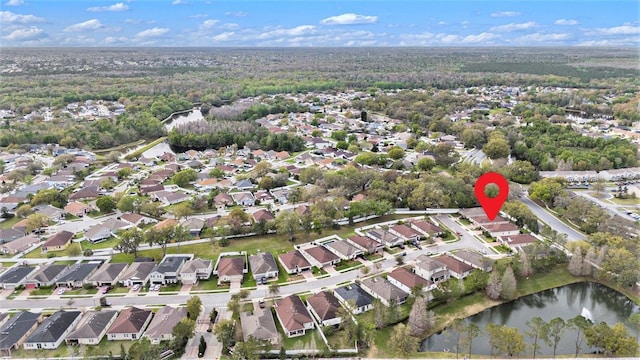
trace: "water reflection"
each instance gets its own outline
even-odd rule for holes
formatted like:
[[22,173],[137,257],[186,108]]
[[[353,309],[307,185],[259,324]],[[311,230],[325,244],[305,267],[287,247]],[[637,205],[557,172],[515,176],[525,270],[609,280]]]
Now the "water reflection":
[[[602,285],[591,283],[579,283],[540,292],[484,311],[467,319],[482,328],[483,334],[473,341],[472,353],[490,355],[489,338],[484,333],[485,326],[491,322],[519,328],[522,333],[527,329],[525,322],[536,316],[540,317],[547,322],[556,317],[561,317],[566,321],[581,314],[584,307],[591,313],[595,322],[605,321],[609,325],[624,321],[634,312],[640,311],[640,307],[623,295]],[[453,348],[452,341],[443,334],[436,334],[423,341],[421,348],[425,351],[442,351]],[[563,338],[558,347],[558,354],[573,354],[575,350],[575,339],[576,333],[570,329],[566,329]],[[552,349],[542,343],[539,354],[544,355],[552,355]],[[589,353],[594,350],[583,344],[582,353]]]

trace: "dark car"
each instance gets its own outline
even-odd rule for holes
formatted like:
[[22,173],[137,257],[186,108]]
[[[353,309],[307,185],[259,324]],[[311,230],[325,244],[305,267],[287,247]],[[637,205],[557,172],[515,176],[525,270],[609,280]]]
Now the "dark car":
[[262,277],[261,279],[260,277],[259,284],[263,285],[266,284],[267,284],[267,279],[266,277]]
[[405,249],[405,246],[403,244],[399,244],[398,248],[399,247],[401,249]]
[[260,299],[259,302],[259,307],[263,309],[265,308],[265,301],[262,299]]

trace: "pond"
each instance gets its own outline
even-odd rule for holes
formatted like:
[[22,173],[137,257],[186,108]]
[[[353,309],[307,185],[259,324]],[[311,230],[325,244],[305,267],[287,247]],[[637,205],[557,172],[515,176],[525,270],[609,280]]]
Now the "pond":
[[172,120],[165,123],[165,127],[168,133],[170,131],[175,127],[191,122],[204,119],[204,118],[199,108],[194,108],[192,111],[178,115],[175,115]]
[[[624,322],[632,313],[640,311],[640,307],[625,296],[600,284],[585,282],[565,286],[526,296],[519,299],[484,311],[467,319],[477,325],[484,332],[472,342],[472,353],[477,354],[490,355],[491,351],[485,329],[488,322],[520,328],[521,334],[528,330],[525,322],[534,317],[538,316],[547,322],[556,317],[561,317],[566,321],[581,314],[586,317],[590,316],[593,323],[605,322],[611,326],[619,322]],[[446,331],[423,340],[420,350],[433,352],[454,351],[453,339],[447,336]],[[557,349],[557,354],[574,354],[575,348],[575,332],[567,328]],[[552,355],[552,349],[542,343],[538,355]],[[582,353],[590,353],[595,350],[583,343]],[[530,341],[525,335],[525,343]]]

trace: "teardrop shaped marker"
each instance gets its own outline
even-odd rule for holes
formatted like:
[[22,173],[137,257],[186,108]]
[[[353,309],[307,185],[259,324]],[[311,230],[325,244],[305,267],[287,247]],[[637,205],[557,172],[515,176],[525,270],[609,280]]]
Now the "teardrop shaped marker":
[[[498,214],[502,206],[508,197],[509,191],[509,186],[508,182],[504,176],[495,172],[489,172],[480,176],[476,182],[474,189],[476,197],[486,214],[489,220],[493,221]],[[485,188],[487,185],[492,183],[498,186],[499,191],[497,196],[492,198],[487,196],[485,193]]]

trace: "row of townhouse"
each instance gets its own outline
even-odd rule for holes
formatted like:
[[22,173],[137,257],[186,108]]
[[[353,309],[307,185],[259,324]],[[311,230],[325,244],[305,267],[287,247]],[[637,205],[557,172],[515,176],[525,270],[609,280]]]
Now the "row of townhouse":
[[0,356],[11,357],[11,353],[22,346],[25,350],[56,349],[65,341],[68,345],[98,345],[106,335],[108,340],[135,340],[147,337],[153,344],[173,340],[172,330],[177,323],[188,315],[185,307],[178,307],[164,306],[156,311],[141,309],[134,307],[126,308],[119,313],[114,310],[88,311],[88,312],[61,310],[44,319],[43,314],[24,311],[15,314],[9,319],[7,315],[0,320]]

